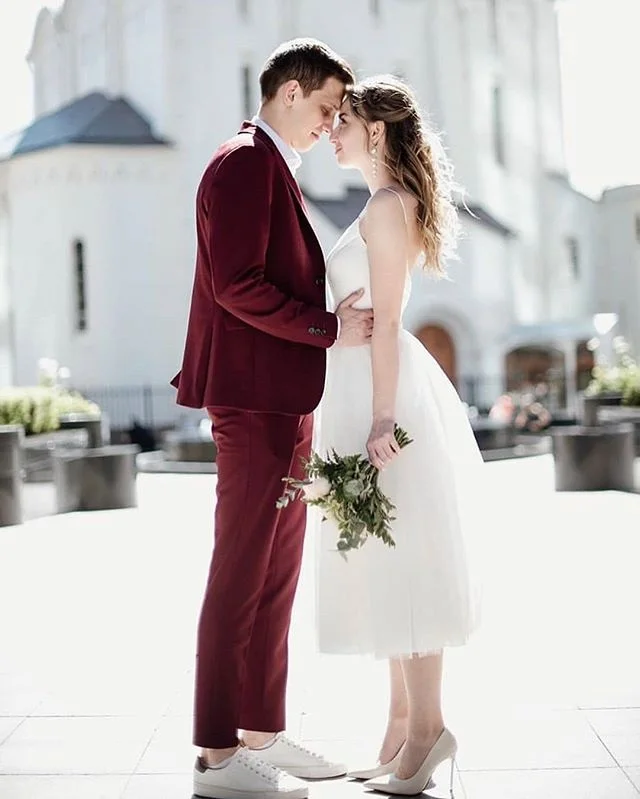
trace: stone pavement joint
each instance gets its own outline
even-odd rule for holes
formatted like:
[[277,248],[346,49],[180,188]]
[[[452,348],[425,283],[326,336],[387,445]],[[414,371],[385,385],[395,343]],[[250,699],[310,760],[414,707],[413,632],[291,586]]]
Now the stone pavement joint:
[[[190,743],[195,631],[211,550],[215,475],[139,475],[139,509],[53,516],[51,488],[45,485],[26,486],[29,522],[0,531],[0,798],[12,799],[190,799],[194,750]],[[640,799],[640,653],[638,628],[640,541],[640,495],[614,493],[555,494],[552,459],[548,455],[487,465],[503,496],[489,529],[478,530],[484,555],[484,627],[466,648],[446,652],[444,693],[447,723],[459,738],[458,799]],[[360,658],[320,656],[314,647],[314,536],[309,535],[293,620],[288,717],[288,730],[315,749],[355,766],[373,761],[384,725],[387,702],[386,663]],[[309,786],[312,799],[369,796],[360,785],[343,779]],[[428,796],[447,796],[447,779],[443,772],[436,788]]]

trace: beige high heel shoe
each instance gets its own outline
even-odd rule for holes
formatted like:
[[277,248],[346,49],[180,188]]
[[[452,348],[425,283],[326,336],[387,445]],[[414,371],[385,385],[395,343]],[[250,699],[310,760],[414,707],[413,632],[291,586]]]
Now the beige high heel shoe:
[[347,777],[356,780],[368,780],[392,774],[399,765],[403,748],[405,742],[403,742],[394,757],[388,762],[369,769],[351,771],[347,772]]
[[417,772],[411,777],[407,779],[400,779],[392,773],[384,780],[378,780],[372,779],[364,783],[363,787],[391,795],[416,795],[422,793],[427,787],[436,768],[446,760],[451,759],[450,794],[453,799],[453,784],[455,760],[457,752],[457,741],[451,732],[445,728],[429,752]]

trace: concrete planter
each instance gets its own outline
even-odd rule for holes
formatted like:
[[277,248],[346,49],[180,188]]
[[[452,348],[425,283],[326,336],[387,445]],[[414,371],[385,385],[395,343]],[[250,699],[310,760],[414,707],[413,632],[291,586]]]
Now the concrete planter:
[[163,448],[167,460],[182,462],[188,462],[211,463],[215,462],[217,455],[217,449],[213,440],[210,435],[203,435],[197,430],[193,431],[172,431],[165,434]]
[[23,520],[22,499],[21,449],[24,432],[22,426],[12,425],[1,425],[0,430],[0,526],[5,526],[21,524]]
[[585,491],[608,490],[634,491],[634,433],[633,426],[629,424],[618,425],[580,426],[561,428],[553,431],[552,436],[555,473],[555,486],[557,491]]
[[604,407],[619,406],[622,402],[622,394],[602,394],[590,396],[586,395],[582,395],[581,406],[582,404],[581,412],[582,423],[587,426],[596,426],[600,420],[600,409]]
[[24,438],[22,448],[22,455],[23,477],[25,483],[46,482],[53,482],[53,453],[60,449],[81,449],[86,446],[86,430],[59,430],[47,433],[29,435]]
[[515,432],[512,426],[506,423],[487,418],[482,418],[471,421],[472,427],[479,449],[483,451],[501,449],[508,449],[514,446],[515,442]]
[[136,475],[136,457],[140,449],[133,445],[100,447],[88,450],[61,450],[53,453],[53,472],[57,501],[57,509],[60,514],[65,512],[132,508],[137,506]]
[[101,447],[105,444],[109,443],[109,438],[108,431],[105,436],[105,420],[100,416],[93,416],[85,414],[65,414],[60,417],[60,430],[70,430],[85,429],[88,441],[87,445],[90,449]]
[[599,415],[600,423],[604,425],[627,423],[633,425],[634,431],[634,443],[636,456],[640,458],[640,407],[634,406],[620,406],[613,407],[606,406],[600,408]]

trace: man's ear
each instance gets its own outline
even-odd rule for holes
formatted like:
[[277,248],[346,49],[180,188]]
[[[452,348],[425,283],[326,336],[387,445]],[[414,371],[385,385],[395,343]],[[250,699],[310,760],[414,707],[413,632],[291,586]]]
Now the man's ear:
[[280,87],[281,96],[286,106],[290,107],[293,103],[300,90],[300,83],[296,80],[289,80]]

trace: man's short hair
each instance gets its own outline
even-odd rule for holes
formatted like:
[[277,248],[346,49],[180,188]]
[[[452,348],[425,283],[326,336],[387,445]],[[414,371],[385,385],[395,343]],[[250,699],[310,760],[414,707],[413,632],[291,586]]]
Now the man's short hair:
[[303,91],[305,97],[313,91],[320,89],[328,78],[335,78],[348,86],[355,82],[355,77],[348,62],[323,43],[311,38],[297,38],[282,44],[269,56],[260,75],[260,84],[263,102],[272,100],[281,86],[288,81],[297,80]]

